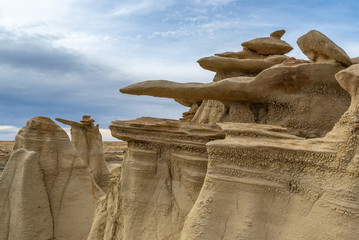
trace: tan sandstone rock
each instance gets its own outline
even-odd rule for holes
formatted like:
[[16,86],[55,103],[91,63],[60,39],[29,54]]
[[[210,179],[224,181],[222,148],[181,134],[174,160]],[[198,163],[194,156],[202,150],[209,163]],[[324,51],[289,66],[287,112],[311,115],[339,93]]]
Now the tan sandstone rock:
[[[220,81],[205,84],[199,83],[176,83],[164,80],[140,82],[121,89],[123,93],[139,95],[146,95],[178,99],[182,99],[181,103],[186,103],[190,106],[195,103],[199,104],[204,100],[216,100],[222,102],[215,107],[215,103],[203,102],[192,119],[193,122],[206,123],[214,123],[223,121],[238,122],[253,122],[274,124],[287,127],[294,134],[308,137],[323,136],[331,129],[348,107],[350,99],[348,93],[340,87],[334,76],[339,71],[344,67],[325,63],[320,64],[295,62],[291,64],[283,64],[265,70],[255,77],[240,77],[228,78]],[[330,107],[334,111],[327,111]]]
[[32,151],[28,151],[25,149],[19,149],[13,153],[4,171],[0,177],[0,240],[7,240],[40,239],[53,239],[53,220],[46,188],[41,170],[37,153]]
[[227,57],[218,57],[216,56],[206,57],[198,60],[198,62],[202,68],[212,71],[216,72],[223,71],[233,71],[240,70],[244,72],[253,73],[258,73],[274,65],[281,63],[289,57],[282,55],[273,55],[263,59],[238,59]]
[[285,54],[289,52],[293,49],[289,44],[282,40],[281,39],[281,38],[285,32],[285,30],[279,30],[274,32],[268,37],[262,38],[258,38],[245,42],[242,43],[242,46],[263,55],[270,55],[274,54],[278,55]]
[[305,55],[311,60],[315,62],[336,62],[340,63],[345,66],[351,66],[352,62],[348,55],[347,55],[343,49],[338,46],[331,40],[326,36],[320,32],[315,30],[311,30],[306,34],[302,36],[297,40],[297,44]]
[[[207,144],[207,150],[209,154],[209,164],[204,184],[199,196],[186,221],[180,238],[184,240],[199,239],[289,239],[293,240],[310,239],[324,239],[333,240],[337,239],[356,240],[359,232],[357,227],[359,223],[359,202],[357,197],[359,190],[358,117],[358,102],[359,70],[358,66],[354,65],[349,68],[341,71],[336,76],[340,84],[351,94],[352,100],[350,107],[343,115],[333,129],[324,138],[312,139],[301,139],[286,133],[285,129],[267,125],[235,123],[226,123],[220,124],[227,137],[223,140],[213,141]],[[224,219],[221,225],[218,219]]]
[[71,240],[86,239],[89,233],[95,209],[96,201],[104,194],[94,181],[88,166],[82,159],[70,142],[66,132],[48,118],[42,117],[35,117],[28,121],[26,126],[20,130],[16,137],[13,153],[0,178],[0,188],[8,191],[1,191],[0,204],[1,208],[0,220],[1,232],[6,234],[4,239],[14,239],[18,240],[33,239],[46,239]]
[[203,187],[197,200],[186,220],[180,240],[244,239],[248,240],[261,239],[279,240],[284,239],[298,240],[305,239],[341,239],[352,240],[356,239],[359,232],[357,228],[359,221],[359,204],[355,196],[358,190],[358,182],[357,173],[347,170],[348,163],[342,165],[343,158],[350,161],[351,157],[343,150],[351,146],[352,142],[347,142],[351,137],[334,141],[330,139],[317,139],[309,140],[297,138],[284,132],[276,126],[255,124],[229,123],[222,123],[222,128],[226,133],[226,140],[217,140],[207,144],[209,159],[208,169]]
[[89,116],[85,115],[80,123],[78,122],[56,118],[56,120],[67,125],[71,125],[71,137],[72,143],[77,151],[85,162],[89,167],[97,185],[105,192],[107,187],[107,184],[112,176],[112,175],[106,165],[103,149],[103,145],[102,138],[101,134],[99,130],[99,126],[93,124],[94,120]]
[[[111,181],[108,194],[99,201],[89,240],[131,239],[212,240],[252,240],[265,239],[269,240],[336,239],[357,240],[359,233],[359,111],[358,89],[359,85],[359,68],[356,64],[346,69],[338,61],[320,62],[324,59],[321,55],[316,63],[290,58],[281,63],[249,76],[222,78],[208,84],[194,83],[176,83],[162,80],[138,83],[121,89],[123,93],[172,98],[180,103],[193,108],[188,114],[193,122],[186,122],[164,119],[143,118],[127,121],[114,121],[110,128],[113,136],[129,142],[129,149],[119,176]],[[280,40],[285,31],[275,31],[269,38],[251,42],[261,47],[266,46],[262,43]],[[246,54],[259,57],[245,49],[246,53],[225,53],[216,57],[239,60]],[[322,38],[313,38],[313,47],[320,43]],[[227,71],[222,77],[243,73]],[[317,45],[318,52],[323,55],[323,49]],[[203,123],[218,123],[213,125]],[[274,45],[273,50],[278,51]]]
[[286,31],[284,30],[279,30],[272,33],[269,38],[259,38],[243,43],[243,50],[239,52],[232,52],[218,53],[213,56],[199,59],[198,62],[202,68],[216,72],[216,74],[213,80],[215,82],[226,78],[242,76],[244,77],[255,76],[263,70],[280,63],[289,58],[282,54],[289,52],[292,48],[290,45],[280,39]]
[[223,138],[223,134],[218,126],[180,122],[175,120],[148,118],[141,118],[130,121],[114,121],[110,128],[113,136],[129,142],[127,158],[124,160],[121,175],[111,183],[111,189],[105,199],[102,199],[99,203],[89,240],[116,239],[135,239],[139,240],[158,239],[179,239],[183,224],[197,197],[202,186],[207,167],[206,143],[211,140]]
[[[336,77],[341,87],[348,91],[352,97],[353,98],[355,98],[357,96],[358,92],[357,93],[359,86],[359,64],[355,64],[344,70],[343,70],[336,74]],[[354,100],[356,99],[351,99]]]
[[262,55],[254,51],[250,50],[246,48],[243,48],[243,50],[239,52],[231,52],[219,53],[215,54],[215,56],[224,57],[234,58],[243,59],[263,59],[267,57],[267,56]]

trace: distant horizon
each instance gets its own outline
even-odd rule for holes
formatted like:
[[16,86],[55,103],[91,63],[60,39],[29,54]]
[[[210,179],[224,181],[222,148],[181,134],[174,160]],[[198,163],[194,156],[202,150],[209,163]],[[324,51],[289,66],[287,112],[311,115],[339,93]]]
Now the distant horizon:
[[[209,0],[186,0],[182,1],[166,0],[113,1],[87,0],[54,0],[50,1],[34,0],[30,2],[22,0],[0,2],[0,110],[0,140],[14,140],[16,134],[32,117],[45,116],[54,119],[58,117],[75,121],[81,120],[82,115],[90,115],[100,126],[104,141],[118,141],[110,135],[108,127],[113,120],[129,120],[144,116],[163,118],[179,119],[188,108],[181,105],[170,99],[126,95],[119,93],[119,88],[145,80],[165,79],[180,82],[211,82],[215,73],[203,69],[195,62],[200,58],[210,56],[221,52],[242,50],[241,43],[259,37],[266,37],[275,30],[285,29],[286,33],[282,39],[290,44],[294,49],[286,55],[302,59],[307,59],[296,44],[298,38],[313,29],[320,31],[336,43],[352,58],[359,56],[358,5],[356,1],[320,1]],[[60,124],[68,132],[67,126]]]

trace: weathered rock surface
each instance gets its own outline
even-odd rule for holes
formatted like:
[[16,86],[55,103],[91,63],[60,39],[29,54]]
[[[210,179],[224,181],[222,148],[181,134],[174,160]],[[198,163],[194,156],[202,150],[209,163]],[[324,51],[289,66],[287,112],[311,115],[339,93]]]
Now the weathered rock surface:
[[311,30],[306,34],[302,36],[297,40],[297,44],[305,55],[311,60],[315,62],[336,62],[340,63],[345,66],[349,66],[352,65],[352,61],[343,49],[338,46],[331,40],[326,36],[320,32],[315,30]]
[[343,70],[342,66],[324,63],[320,64],[312,63],[297,63],[283,64],[265,70],[255,77],[236,77],[206,84],[198,83],[176,83],[164,80],[140,82],[121,89],[122,93],[181,99],[181,103],[187,103],[187,107],[195,103],[199,104],[204,100],[216,100],[222,102],[226,107],[219,105],[215,108],[213,103],[207,106],[208,102],[203,102],[194,116],[192,121],[202,123],[214,123],[223,121],[238,122],[250,122],[274,124],[287,127],[291,133],[301,136],[311,137],[324,136],[334,125],[349,106],[350,99],[348,93],[340,87],[334,76],[338,71]]
[[225,71],[234,71],[238,70],[249,73],[258,73],[274,65],[281,63],[289,57],[282,55],[273,55],[263,59],[237,59],[229,57],[220,57],[216,56],[206,57],[198,60],[199,65],[204,69],[216,72]]
[[270,37],[260,38],[258,38],[245,42],[242,43],[242,46],[246,48],[256,52],[263,55],[271,55],[275,54],[280,55],[285,54],[289,52],[293,49],[289,44],[282,40],[281,39],[285,32],[285,30],[279,30],[272,33],[271,33]]
[[[182,104],[193,107],[193,111],[187,114],[192,118],[191,123],[164,119],[142,118],[130,121],[114,121],[110,128],[113,136],[129,142],[129,151],[120,175],[112,181],[108,195],[99,201],[95,219],[89,239],[130,239],[231,240],[235,239],[248,240],[266,239],[270,240],[335,239],[356,240],[359,234],[359,134],[359,100],[358,96],[359,78],[359,66],[354,65],[346,69],[338,60],[323,63],[320,55],[316,63],[290,58],[251,77],[233,77],[206,84],[195,83],[181,84],[165,81],[150,81],[132,85],[120,90],[124,93],[172,98]],[[240,61],[242,54],[253,54],[246,49],[247,53],[225,53],[217,58],[228,58]],[[284,32],[278,31],[271,34],[271,39],[279,40]],[[319,55],[328,50],[334,52],[339,50],[317,48]],[[202,123],[217,123],[221,129],[217,126]]]
[[243,50],[239,52],[232,52],[218,53],[214,56],[202,58],[198,60],[199,65],[204,69],[216,72],[216,74],[213,80],[215,82],[226,78],[242,76],[247,77],[255,76],[262,71],[270,67],[285,61],[288,57],[282,54],[289,52],[292,48],[290,45],[280,39],[286,31],[284,30],[279,30],[272,33],[270,37],[264,38],[259,38],[243,43]]
[[180,238],[184,240],[199,239],[249,239],[291,239],[295,240],[306,239],[356,239],[359,232],[357,228],[359,221],[359,203],[356,196],[358,190],[358,171],[351,171],[347,169],[348,163],[342,164],[343,158],[350,162],[351,157],[344,152],[353,142],[348,140],[357,134],[352,135],[347,139],[315,139],[311,140],[301,139],[286,133],[276,126],[254,124],[228,123],[222,123],[222,128],[226,133],[226,140],[219,140],[208,143],[209,164],[204,184],[199,196],[186,221]]
[[262,55],[254,51],[250,50],[246,48],[245,47],[242,51],[238,52],[229,52],[219,53],[215,54],[215,56],[232,58],[243,59],[263,59],[267,57],[268,56]]
[[71,126],[71,137],[72,143],[80,156],[85,162],[89,167],[96,183],[105,193],[107,185],[112,175],[109,171],[105,162],[103,150],[103,146],[102,137],[98,125],[94,126],[93,121],[90,117],[85,115],[82,121],[78,122],[56,118],[56,120],[64,124]]
[[1,239],[14,239],[18,240],[33,239],[62,239],[71,240],[86,239],[89,233],[95,209],[96,201],[104,194],[94,181],[88,166],[81,158],[70,142],[66,132],[48,118],[42,117],[36,117],[28,121],[27,126],[21,129],[16,137],[13,153],[0,178],[1,195],[0,200],[0,212]]
[[93,227],[89,239],[136,239],[140,240],[155,239],[179,239],[182,227],[187,216],[197,198],[202,186],[207,167],[207,157],[205,145],[208,141],[224,137],[218,126],[180,122],[174,120],[147,118],[140,118],[132,121],[114,121],[110,128],[114,137],[128,141],[129,145],[127,156],[123,164],[121,176],[112,182],[110,191],[106,198],[100,201],[97,209]]
[[336,78],[342,88],[349,92],[352,98],[352,101],[355,101],[356,98],[358,93],[359,83],[359,64],[355,64],[348,68],[344,70],[343,70],[336,74]]
[[[203,187],[197,200],[186,221],[182,232],[181,239],[287,239],[341,239],[352,240],[357,239],[359,232],[357,227],[359,223],[359,203],[358,199],[359,185],[358,130],[358,104],[359,68],[356,64],[335,75],[339,82],[351,95],[352,101],[349,109],[343,115],[330,133],[325,138],[311,139],[301,139],[285,133],[285,129],[274,126],[253,124],[229,123],[220,124],[227,137],[223,140],[213,141],[207,144],[209,159],[208,169]],[[218,219],[224,219],[222,224],[218,224]]]
[[25,149],[20,149],[13,153],[13,154],[0,178],[0,240],[43,239],[53,239],[53,222],[49,199],[47,194],[42,172],[41,171],[38,156],[36,152],[28,151]]

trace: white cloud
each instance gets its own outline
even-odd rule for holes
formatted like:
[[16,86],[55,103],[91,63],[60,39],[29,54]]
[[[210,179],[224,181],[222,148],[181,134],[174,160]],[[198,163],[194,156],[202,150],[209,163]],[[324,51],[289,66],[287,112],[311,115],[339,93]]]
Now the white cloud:
[[17,132],[21,129],[15,126],[7,125],[0,125],[0,132],[8,132],[6,133],[13,132]]
[[[119,139],[117,139],[112,137],[111,132],[109,129],[104,129],[100,128],[100,132],[102,136],[102,140],[105,141],[115,141]],[[70,139],[71,139],[71,128],[69,127],[63,127],[62,129],[67,133]]]
[[68,12],[72,4],[73,4],[79,0],[30,0],[32,1],[24,0],[13,0],[9,1],[0,1],[0,21],[1,25],[6,26],[25,26],[35,24],[43,23],[49,21],[55,21],[64,17]]
[[206,6],[212,5],[213,6],[223,6],[228,4],[234,2],[234,0],[195,0],[195,3]]
[[124,4],[118,7],[117,8],[112,14],[112,16],[125,16],[137,13],[143,11],[144,11],[150,7],[150,2],[144,1],[144,2],[128,4]]
[[7,125],[0,125],[0,140],[6,140],[10,141],[14,140],[16,135],[20,129],[21,128],[15,127],[17,126]]
[[100,129],[100,132],[102,136],[103,141],[116,141],[119,139],[115,139],[117,138],[112,137],[110,129]]
[[144,0],[140,1],[129,1],[129,2],[118,5],[111,15],[114,16],[127,16],[135,14],[152,12],[153,11],[157,11],[162,10],[169,6],[173,4],[173,1],[169,0]]

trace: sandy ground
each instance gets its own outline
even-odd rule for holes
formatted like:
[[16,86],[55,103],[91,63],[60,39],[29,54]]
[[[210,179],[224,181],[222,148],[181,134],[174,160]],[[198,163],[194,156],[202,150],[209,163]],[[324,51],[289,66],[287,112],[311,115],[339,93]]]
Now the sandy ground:
[[[110,169],[119,166],[123,159],[125,152],[127,149],[127,142],[113,141],[107,141],[103,143],[105,159],[106,160]],[[0,141],[0,171],[2,171],[2,169],[5,165],[8,159],[13,147],[14,143],[14,141]]]

